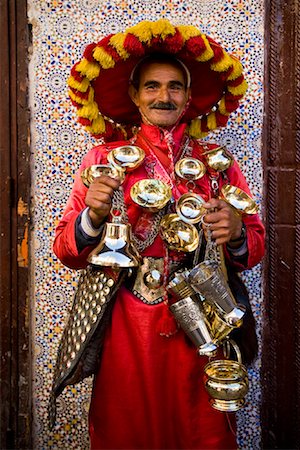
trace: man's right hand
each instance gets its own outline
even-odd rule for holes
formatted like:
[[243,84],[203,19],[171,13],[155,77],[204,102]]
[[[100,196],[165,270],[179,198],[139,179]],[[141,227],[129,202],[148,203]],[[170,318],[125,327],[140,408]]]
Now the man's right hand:
[[88,213],[92,223],[95,228],[99,228],[99,227],[105,218],[109,213],[112,205],[112,198],[115,190],[118,189],[121,183],[121,180],[112,178],[108,176],[102,175],[99,177],[95,178],[93,182],[90,184],[85,200],[86,205],[89,207]]

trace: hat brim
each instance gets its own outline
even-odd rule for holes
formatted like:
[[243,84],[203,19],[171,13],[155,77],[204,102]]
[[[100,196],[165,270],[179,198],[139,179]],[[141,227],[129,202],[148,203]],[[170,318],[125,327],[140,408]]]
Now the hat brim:
[[[91,84],[95,92],[95,100],[98,105],[99,109],[104,116],[111,118],[114,122],[128,124],[137,124],[140,120],[140,115],[138,110],[130,98],[128,93],[130,76],[133,69],[140,60],[132,57],[130,61],[121,61],[116,63],[115,67],[101,71],[98,77]],[[202,63],[201,66],[197,62],[189,60],[182,60],[187,67],[191,75],[191,102],[187,111],[182,120],[188,122],[200,115],[209,113],[212,107],[217,104],[221,97],[225,86],[225,84],[218,72],[212,72],[209,63]]]
[[245,93],[247,86],[242,71],[242,65],[236,58],[229,54],[217,43],[193,26],[179,25],[175,27],[168,20],[160,20],[156,22],[141,22],[122,33],[107,36],[95,44],[88,46],[82,59],[72,69],[68,83],[70,87],[69,93],[73,103],[76,107],[79,120],[93,135],[107,139],[111,138],[114,124],[118,124],[127,128],[140,123],[140,114],[128,94],[130,76],[134,67],[146,56],[155,52],[171,54],[184,63],[190,72],[191,78],[191,102],[182,120],[190,123],[190,134],[195,137],[199,137],[204,133],[226,124],[229,116],[239,105],[239,101]]

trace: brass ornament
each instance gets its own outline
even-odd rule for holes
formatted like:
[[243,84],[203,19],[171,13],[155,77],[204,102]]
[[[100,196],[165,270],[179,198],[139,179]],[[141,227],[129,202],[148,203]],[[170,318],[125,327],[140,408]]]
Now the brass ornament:
[[168,214],[163,217],[160,224],[160,233],[162,238],[167,244],[170,249],[179,251],[188,252],[193,252],[198,247],[199,241],[199,235],[196,227],[192,224],[185,222],[176,214]]
[[127,172],[132,170],[138,167],[143,161],[145,157],[145,151],[139,147],[131,145],[122,146],[112,149],[108,154],[107,159],[112,165],[117,166],[121,168],[126,170]]
[[227,359],[221,360],[215,360],[208,363],[204,368],[204,385],[206,390],[210,396],[210,403],[213,408],[225,412],[234,412],[242,408],[245,402],[245,397],[248,392],[249,384],[248,376],[246,368],[242,363],[241,356],[238,346],[232,340],[228,340],[229,344],[233,347],[237,355],[237,361]]
[[204,200],[200,195],[193,193],[186,193],[179,198],[176,203],[176,211],[179,217],[184,221],[192,224],[199,223],[207,211],[203,206]]
[[102,176],[100,175],[105,175],[110,177],[113,178],[120,178],[122,182],[123,181],[125,176],[125,172],[122,168],[118,168],[109,164],[101,164],[97,165],[92,165],[84,169],[81,173],[81,179],[85,186],[89,187],[92,182],[93,182],[95,178]]
[[220,195],[223,199],[233,207],[241,214],[256,214],[258,211],[258,207],[254,200],[244,191],[238,187],[227,184],[221,188]]
[[134,184],[131,188],[130,193],[132,200],[140,206],[147,208],[154,212],[161,209],[171,200],[172,196],[172,191],[169,185],[160,180],[156,179],[142,179]]
[[145,303],[151,304],[155,304],[163,301],[163,298],[165,291],[163,284],[164,284],[164,263],[163,258],[143,257],[142,262],[138,268],[136,277],[134,285],[132,291],[137,297]]
[[92,251],[87,258],[88,262],[94,266],[117,268],[128,268],[137,267],[140,262],[140,257],[132,242],[131,226],[130,224],[126,224],[111,222],[112,223],[106,222],[104,226],[103,236],[99,244]]
[[226,148],[222,146],[219,147],[208,151],[204,153],[207,163],[210,167],[216,171],[220,172],[225,170],[232,166],[234,162],[232,155],[228,152]]
[[206,168],[204,164],[200,161],[197,159],[190,157],[186,157],[181,159],[175,164],[175,173],[181,178],[192,181],[195,180],[199,179],[204,176],[206,172]]

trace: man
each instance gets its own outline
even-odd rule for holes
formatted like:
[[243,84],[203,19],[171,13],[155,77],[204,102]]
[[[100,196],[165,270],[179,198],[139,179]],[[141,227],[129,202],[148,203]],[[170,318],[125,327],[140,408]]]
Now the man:
[[[140,125],[130,140],[112,142],[95,147],[84,158],[63,217],[57,228],[54,250],[63,263],[72,268],[86,268],[88,256],[101,240],[105,222],[109,219],[115,194],[122,184],[126,213],[143,261],[136,273],[117,286],[110,319],[103,329],[97,352],[101,357],[94,383],[89,418],[91,449],[209,449],[237,448],[228,416],[211,408],[202,381],[204,364],[208,361],[206,356],[199,357],[182,330],[178,328],[169,311],[168,302],[172,301],[166,290],[173,268],[191,267],[194,253],[174,250],[160,233],[158,216],[162,213],[139,206],[132,196],[132,187],[140,180],[157,178],[170,187],[174,201],[191,190],[205,199],[204,207],[207,211],[198,230],[202,227],[215,243],[223,247],[227,266],[232,272],[252,267],[262,259],[264,244],[264,229],[257,214],[242,216],[220,197],[220,188],[228,183],[250,194],[247,184],[236,162],[223,172],[210,167],[206,155],[218,145],[205,144],[191,137],[191,119],[206,114],[206,130],[213,116],[216,125],[221,119],[225,80],[236,89],[243,81],[235,60],[227,61],[223,50],[193,27],[173,27],[167,20],[151,23],[143,22],[125,32],[120,40],[110,37],[86,52],[88,63],[75,66],[70,81],[71,97],[78,108],[80,120],[95,134],[111,140],[112,129],[91,111],[94,99],[100,114],[122,120],[125,128],[130,124]],[[140,165],[127,173],[124,180],[103,175],[95,178],[87,190],[80,178],[80,172],[93,164],[107,164],[109,152],[123,145],[136,145],[145,152],[145,158]],[[206,169],[202,177],[191,182],[179,176],[175,169],[176,163],[186,157],[192,157],[202,162]],[[78,357],[74,351],[72,371],[54,386],[57,396],[66,384],[76,382],[84,376],[77,374],[88,360],[79,344]],[[152,264],[157,264],[162,276],[155,296],[154,289],[147,289],[146,276]],[[117,92],[110,91],[110,100],[103,83],[105,79],[109,91],[115,71],[120,77],[120,86],[115,78]],[[121,82],[125,78],[127,73],[128,90],[131,101],[122,97]],[[230,93],[223,102],[234,105],[241,96],[237,89],[237,95]],[[82,92],[84,82],[80,70],[93,80],[89,88]],[[161,212],[174,213],[174,204],[172,199]],[[91,52],[102,67],[99,73],[92,64]],[[68,355],[60,350],[59,367]],[[100,324],[88,343],[94,342]],[[116,108],[117,113],[110,114],[109,108]],[[143,289],[137,281],[144,280]],[[207,61],[212,58],[214,62],[208,66]],[[123,105],[119,109],[117,96]],[[120,280],[120,271],[114,278]]]

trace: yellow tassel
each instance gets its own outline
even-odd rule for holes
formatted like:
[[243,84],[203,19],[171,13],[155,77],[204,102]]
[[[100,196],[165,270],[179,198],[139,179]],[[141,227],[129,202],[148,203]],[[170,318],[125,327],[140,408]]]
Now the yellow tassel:
[[104,119],[102,115],[98,115],[98,117],[94,120],[93,121],[91,126],[88,126],[84,128],[89,132],[93,134],[103,134],[105,131],[105,123]]
[[86,59],[84,57],[76,67],[76,71],[77,71],[84,75],[90,80],[92,80],[98,77],[100,72],[100,67],[98,63],[90,62]]
[[94,99],[94,91],[91,87],[90,89],[88,99],[84,99],[78,96],[71,90],[70,89],[68,93],[70,98],[77,103],[82,105],[86,105],[93,101]]
[[227,70],[231,65],[232,67],[232,61],[230,57],[227,53],[223,51],[223,58],[219,61],[216,63],[212,63],[210,66],[212,70],[219,72],[223,72]]
[[243,82],[237,86],[227,86],[228,91],[232,94],[236,96],[243,95],[244,95],[247,89],[248,85],[246,81],[247,80],[243,80]]
[[229,116],[230,114],[231,113],[227,111],[225,105],[225,96],[223,96],[220,101],[219,103],[219,107],[218,108],[220,113],[223,115]]
[[238,61],[235,57],[231,56],[232,63],[233,69],[230,75],[227,79],[230,80],[234,80],[239,77],[242,73],[243,69],[242,65],[239,60]]
[[86,118],[90,120],[93,120],[97,118],[99,113],[98,107],[96,103],[97,102],[91,102],[93,103],[88,104],[77,110],[77,114],[79,117]]
[[151,22],[149,21],[144,21],[128,29],[127,32],[132,34],[137,37],[140,41],[141,42],[149,44],[153,36],[151,26]]
[[194,119],[193,119],[190,124],[189,129],[188,131],[190,136],[197,139],[200,138],[202,132],[201,131],[201,120],[198,118]]
[[154,36],[159,36],[163,39],[170,35],[174,35],[176,32],[175,28],[168,20],[164,19],[161,19],[153,23],[151,23],[151,27],[153,35]]
[[86,92],[90,84],[89,80],[86,78],[85,78],[80,82],[79,82],[71,75],[68,80],[67,82],[69,86],[76,90],[77,90],[80,92]]
[[113,58],[102,48],[100,47],[96,47],[93,52],[93,55],[96,61],[97,60],[99,62],[103,69],[107,69],[112,68],[115,66],[115,62]]
[[205,44],[206,50],[200,56],[196,58],[197,61],[204,62],[210,60],[214,55],[213,51],[209,43],[209,42],[204,34],[201,34],[201,36]]
[[213,130],[217,128],[216,117],[215,113],[213,112],[211,112],[207,117],[207,127],[211,130]]
[[130,55],[129,54],[124,48],[124,43],[126,36],[124,33],[117,33],[111,37],[109,41],[110,43],[114,48],[123,60],[124,60],[128,59]]
[[192,37],[195,37],[200,35],[201,34],[199,30],[195,27],[191,25],[179,25],[177,27],[184,41],[185,42]]

